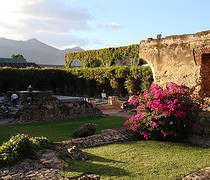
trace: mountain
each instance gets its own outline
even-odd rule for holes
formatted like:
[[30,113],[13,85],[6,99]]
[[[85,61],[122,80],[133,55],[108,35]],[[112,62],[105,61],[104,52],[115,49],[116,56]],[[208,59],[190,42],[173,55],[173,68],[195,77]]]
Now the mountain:
[[22,54],[27,61],[28,62],[34,62],[37,64],[56,65],[64,65],[64,58],[66,53],[82,51],[81,47],[76,47],[71,49],[69,48],[64,50],[60,50],[51,46],[48,45],[40,41],[35,38],[30,39],[26,41],[20,41],[12,40],[4,38],[0,38],[0,57],[5,58],[10,58],[12,54]]

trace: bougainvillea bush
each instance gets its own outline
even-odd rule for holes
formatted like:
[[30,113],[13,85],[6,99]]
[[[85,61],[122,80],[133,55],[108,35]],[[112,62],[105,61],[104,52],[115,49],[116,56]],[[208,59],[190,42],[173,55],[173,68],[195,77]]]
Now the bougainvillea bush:
[[123,124],[129,127],[132,131],[140,133],[145,139],[164,140],[177,140],[183,137],[188,130],[192,126],[192,122],[187,119],[187,115],[189,110],[190,100],[189,95],[189,91],[187,87],[183,85],[178,85],[174,83],[169,83],[167,87],[163,89],[157,85],[153,84],[151,85],[150,90],[143,93],[139,93],[131,97],[129,101],[130,104],[136,106],[136,114],[131,116],[132,117]]

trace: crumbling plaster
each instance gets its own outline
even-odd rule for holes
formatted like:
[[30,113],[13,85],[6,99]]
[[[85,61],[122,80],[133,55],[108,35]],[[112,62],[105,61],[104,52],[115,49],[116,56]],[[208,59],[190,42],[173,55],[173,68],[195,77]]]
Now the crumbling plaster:
[[162,87],[166,86],[170,82],[174,82],[178,84],[183,84],[191,88],[194,88],[194,92],[198,94],[202,91],[202,85],[201,81],[202,81],[201,73],[202,69],[201,70],[202,64],[202,54],[210,54],[210,31],[205,31],[194,34],[179,35],[162,38],[158,35],[156,39],[149,38],[140,42],[140,58],[148,62],[153,71],[154,82]]

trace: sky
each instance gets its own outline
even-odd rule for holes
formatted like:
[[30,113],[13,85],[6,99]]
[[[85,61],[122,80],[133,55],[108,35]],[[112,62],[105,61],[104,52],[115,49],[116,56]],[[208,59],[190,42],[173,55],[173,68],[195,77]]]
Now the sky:
[[71,48],[78,46],[86,50],[93,49],[98,49],[110,47],[125,46],[133,44],[138,44],[141,40],[145,40],[151,37],[155,39],[158,33],[163,37],[171,35],[190,34],[206,30],[210,30],[210,0],[0,0],[0,37],[11,39],[24,41],[32,38],[36,38],[44,43],[59,49]]

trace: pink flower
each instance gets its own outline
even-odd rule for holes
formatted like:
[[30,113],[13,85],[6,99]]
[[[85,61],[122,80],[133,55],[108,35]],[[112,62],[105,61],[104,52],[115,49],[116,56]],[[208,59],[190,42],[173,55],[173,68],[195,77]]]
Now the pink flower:
[[143,135],[145,139],[148,139],[149,137],[148,133],[145,131],[144,131],[140,133],[142,134],[140,135]]
[[139,106],[143,111],[145,109],[145,105],[143,104]]
[[21,136],[26,137],[30,136],[27,134],[21,134]]
[[167,132],[161,131],[161,132],[165,138],[167,136],[170,134]]
[[142,119],[142,113],[137,114],[135,115],[135,119]]
[[124,126],[128,126],[130,124],[129,120],[127,120],[124,122]]
[[138,100],[136,96],[134,96],[130,98],[129,103],[130,105],[137,106],[138,104]]
[[152,125],[153,128],[158,127],[157,123],[155,122],[153,122]]
[[148,101],[146,105],[146,107],[150,108],[152,104],[152,101]]
[[158,116],[154,116],[154,120],[155,118],[156,120],[160,118]]
[[186,116],[186,112],[178,110],[175,112],[175,117],[178,118],[184,118]]

